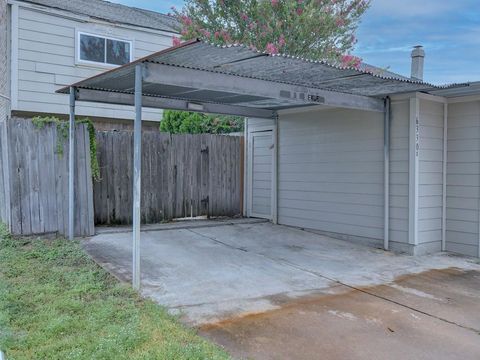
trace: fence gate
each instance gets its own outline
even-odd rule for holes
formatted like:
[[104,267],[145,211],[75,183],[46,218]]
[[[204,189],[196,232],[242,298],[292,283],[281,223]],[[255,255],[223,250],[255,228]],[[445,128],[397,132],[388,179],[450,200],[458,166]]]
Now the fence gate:
[[[142,136],[142,223],[153,223],[170,220],[174,218],[192,217],[204,215],[211,216],[233,216],[241,213],[241,201],[243,197],[243,142],[241,137],[205,134],[172,135],[154,132],[144,132]],[[133,154],[133,133],[129,131],[97,131],[97,151],[100,168],[100,180],[94,183],[95,224],[119,225],[132,223],[132,202],[133,182],[132,178]]]

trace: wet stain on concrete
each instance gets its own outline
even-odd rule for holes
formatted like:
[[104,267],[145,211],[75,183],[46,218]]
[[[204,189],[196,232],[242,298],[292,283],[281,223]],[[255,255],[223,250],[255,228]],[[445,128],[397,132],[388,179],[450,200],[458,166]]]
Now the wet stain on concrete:
[[203,326],[198,330],[201,334],[223,346],[237,358],[270,359],[434,359],[480,359],[480,302],[480,272],[468,271],[452,268],[443,270],[432,270],[418,274],[401,276],[390,284],[356,289],[347,286],[337,287],[336,294],[314,294],[295,299],[289,299],[284,295],[268,298],[280,308],[268,312],[246,314]]

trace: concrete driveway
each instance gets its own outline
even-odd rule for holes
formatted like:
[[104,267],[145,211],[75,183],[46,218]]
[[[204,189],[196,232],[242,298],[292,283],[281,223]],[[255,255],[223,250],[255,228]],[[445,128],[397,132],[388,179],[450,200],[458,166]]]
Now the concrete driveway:
[[[237,358],[272,359],[480,359],[480,267],[476,260],[445,254],[417,257],[395,254],[365,247],[296,229],[247,219],[221,221],[195,221],[145,227],[142,236],[142,293],[179,314],[184,322],[198,328],[200,333],[223,346]],[[98,235],[84,242],[85,248],[94,259],[122,280],[131,281],[131,233],[124,229],[102,229]]]

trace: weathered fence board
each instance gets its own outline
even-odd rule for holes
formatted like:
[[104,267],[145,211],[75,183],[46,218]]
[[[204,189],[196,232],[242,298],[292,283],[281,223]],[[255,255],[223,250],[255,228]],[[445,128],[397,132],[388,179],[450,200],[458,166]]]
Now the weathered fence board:
[[[212,216],[233,216],[241,213],[241,200],[242,196],[241,175],[243,164],[241,160],[241,138],[228,136],[204,134],[196,135],[175,135],[153,132],[145,132],[142,137],[142,198],[141,215],[143,223],[154,223],[179,218],[205,215]],[[130,224],[132,217],[132,189],[133,133],[128,131],[97,132],[97,150],[100,167],[100,181],[94,183],[95,224]]]
[[[11,222],[11,229],[13,234],[24,235],[52,233],[68,234],[68,141],[64,139],[58,139],[63,146],[63,151],[58,151],[57,140],[57,129],[55,125],[49,124],[39,130],[29,119],[14,119],[9,125],[9,143]],[[89,143],[89,136],[85,125],[77,125],[76,132],[75,222],[75,236],[85,236],[94,235],[92,181],[91,176]]]
[[5,119],[0,119],[0,222],[5,223],[9,223],[9,220],[7,210],[7,195],[6,191],[7,185],[6,176],[10,175],[6,170],[6,152],[7,148],[6,143],[6,124]]

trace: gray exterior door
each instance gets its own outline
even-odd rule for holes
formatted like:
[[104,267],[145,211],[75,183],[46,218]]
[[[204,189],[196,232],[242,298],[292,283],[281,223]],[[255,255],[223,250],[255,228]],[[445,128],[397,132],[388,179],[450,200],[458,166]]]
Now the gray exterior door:
[[249,146],[250,162],[248,192],[249,198],[248,215],[252,217],[264,218],[272,220],[273,178],[274,144],[273,134],[272,130],[253,132],[249,134]]

